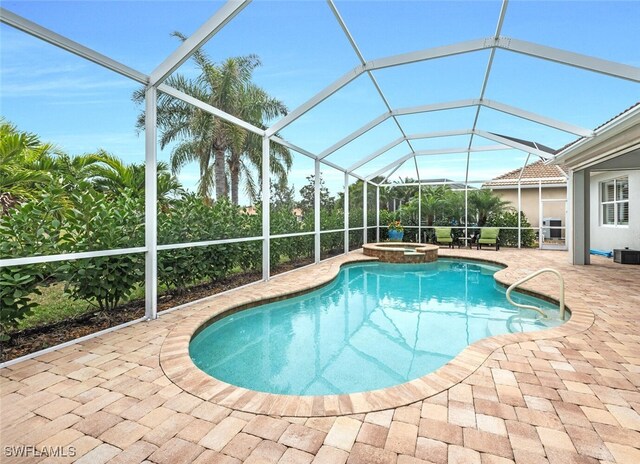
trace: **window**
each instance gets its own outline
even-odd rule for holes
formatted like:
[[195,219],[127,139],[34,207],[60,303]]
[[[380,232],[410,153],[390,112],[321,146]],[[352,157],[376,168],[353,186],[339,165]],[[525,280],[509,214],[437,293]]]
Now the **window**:
[[601,183],[601,199],[602,225],[617,225],[628,226],[629,216],[629,198],[628,177],[622,177]]

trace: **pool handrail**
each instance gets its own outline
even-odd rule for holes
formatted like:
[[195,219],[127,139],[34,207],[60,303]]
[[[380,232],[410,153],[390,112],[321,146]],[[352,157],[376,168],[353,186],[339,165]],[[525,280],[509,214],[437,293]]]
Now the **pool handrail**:
[[551,268],[543,268],[521,279],[510,286],[509,287],[506,292],[506,299],[512,304],[517,307],[536,311],[546,318],[547,316],[540,308],[530,305],[516,303],[512,299],[510,295],[512,291],[522,284],[543,273],[550,272],[555,274],[559,278],[560,286],[560,296],[559,301],[560,319],[564,321],[565,308],[564,297],[565,299],[564,284],[564,280],[559,271]]

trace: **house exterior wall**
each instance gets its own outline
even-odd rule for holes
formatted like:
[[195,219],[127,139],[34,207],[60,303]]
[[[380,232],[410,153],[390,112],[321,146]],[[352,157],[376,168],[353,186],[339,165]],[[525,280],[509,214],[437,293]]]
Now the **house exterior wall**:
[[[531,188],[531,186],[527,186],[521,189],[521,200],[522,210],[533,227],[539,227],[539,193],[538,186]],[[562,226],[566,226],[566,220],[565,216],[566,208],[566,203],[562,202],[545,202],[543,216],[562,219]],[[566,187],[546,187],[542,185],[542,199],[567,199],[567,191]],[[508,189],[501,188],[492,190],[516,209],[518,208],[518,188]]]
[[[640,250],[640,170],[629,170],[625,171],[612,171],[591,174],[590,183],[590,248],[606,251],[628,247],[632,249]],[[620,177],[628,177],[629,181],[629,226],[602,225],[602,220],[600,182]]]

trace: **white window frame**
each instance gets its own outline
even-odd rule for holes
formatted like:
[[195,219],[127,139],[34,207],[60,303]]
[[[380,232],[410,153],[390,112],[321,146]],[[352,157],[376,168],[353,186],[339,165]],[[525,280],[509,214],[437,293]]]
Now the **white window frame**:
[[[629,185],[629,180],[628,176],[622,176],[602,181],[598,184],[600,200],[599,204],[600,226],[614,228],[628,228],[630,224],[620,224],[618,214],[618,204],[627,203],[627,211],[629,211],[629,194],[626,199],[620,200],[617,199],[618,183],[624,181]],[[603,207],[606,205],[613,205],[614,213],[614,222],[610,224],[604,224],[604,216]],[[603,188],[606,184],[613,183],[614,187],[614,199],[610,201],[605,201],[603,195]]]

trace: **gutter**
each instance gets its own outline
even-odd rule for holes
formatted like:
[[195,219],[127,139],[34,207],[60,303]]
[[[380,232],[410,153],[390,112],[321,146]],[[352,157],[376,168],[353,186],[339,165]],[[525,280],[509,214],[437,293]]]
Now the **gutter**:
[[607,141],[636,126],[640,126],[640,105],[637,106],[615,118],[594,131],[593,137],[579,139],[576,143],[559,152],[549,164],[565,164],[574,170],[596,162],[603,161],[603,158],[613,154],[610,152],[606,153],[575,162],[577,157],[583,155],[603,142]]

